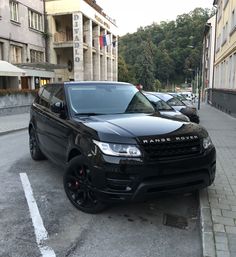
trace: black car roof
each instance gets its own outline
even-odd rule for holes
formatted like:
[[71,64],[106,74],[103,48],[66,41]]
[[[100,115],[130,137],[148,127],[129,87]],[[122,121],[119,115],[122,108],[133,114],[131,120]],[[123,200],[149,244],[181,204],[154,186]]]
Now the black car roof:
[[66,86],[73,85],[99,85],[97,86],[102,85],[109,85],[107,86],[112,85],[132,85],[132,84],[124,82],[108,81],[70,81],[68,82],[64,82],[65,87]]

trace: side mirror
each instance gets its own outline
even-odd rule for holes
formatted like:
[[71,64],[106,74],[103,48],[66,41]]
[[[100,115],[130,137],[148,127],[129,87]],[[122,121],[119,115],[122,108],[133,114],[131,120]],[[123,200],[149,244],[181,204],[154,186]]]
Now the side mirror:
[[65,109],[64,103],[62,102],[57,102],[51,105],[51,111],[55,113],[62,114],[62,113]]

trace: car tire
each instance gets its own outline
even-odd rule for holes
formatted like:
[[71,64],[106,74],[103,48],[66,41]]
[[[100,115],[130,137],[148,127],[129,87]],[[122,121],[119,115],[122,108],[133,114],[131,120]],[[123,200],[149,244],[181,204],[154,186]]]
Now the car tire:
[[73,205],[78,209],[86,213],[95,214],[103,211],[107,206],[107,204],[98,199],[91,185],[91,180],[89,174],[90,170],[84,163],[83,156],[77,156],[72,159],[69,163],[66,169],[63,180],[64,188],[67,196]]
[[35,130],[32,127],[29,132],[29,146],[31,157],[33,160],[37,161],[41,160],[46,159],[46,158],[42,152],[41,151],[38,145],[38,142],[36,136]]

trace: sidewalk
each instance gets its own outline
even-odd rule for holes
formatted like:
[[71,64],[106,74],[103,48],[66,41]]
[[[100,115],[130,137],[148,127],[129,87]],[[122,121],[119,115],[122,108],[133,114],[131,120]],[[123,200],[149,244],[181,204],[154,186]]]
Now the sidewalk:
[[203,249],[204,257],[236,257],[236,119],[206,104],[201,104],[200,117],[201,123],[208,131],[217,150],[217,163],[216,178],[214,184],[200,193],[200,201],[201,213],[202,229]]
[[22,130],[27,128],[29,123],[29,117],[30,119],[29,113],[25,113],[23,114],[10,115],[4,116],[0,116],[0,135],[6,134],[12,132]]

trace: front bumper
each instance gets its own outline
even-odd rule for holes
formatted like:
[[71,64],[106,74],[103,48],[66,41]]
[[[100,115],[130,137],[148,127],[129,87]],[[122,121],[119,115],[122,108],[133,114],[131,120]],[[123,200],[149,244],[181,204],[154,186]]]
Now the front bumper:
[[162,194],[186,192],[197,190],[208,186],[212,184],[215,178],[216,162],[216,152],[214,147],[210,150],[205,152],[200,155],[172,160],[167,160],[151,162],[136,158],[131,159],[101,155],[95,160],[90,161],[90,176],[93,189],[101,200],[110,202],[121,201],[142,201],[147,199],[154,198]]

